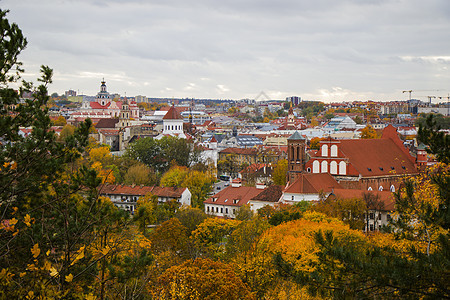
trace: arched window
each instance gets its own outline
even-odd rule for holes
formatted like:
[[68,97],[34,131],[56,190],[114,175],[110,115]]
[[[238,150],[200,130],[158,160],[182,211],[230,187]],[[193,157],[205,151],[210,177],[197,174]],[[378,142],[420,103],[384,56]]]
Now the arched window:
[[395,188],[394,185],[391,185],[390,187],[390,191],[393,192],[395,192]]
[[372,191],[372,187],[368,187],[368,191]]
[[381,191],[383,191],[383,186],[379,186],[378,190]]
[[332,161],[330,164],[330,173],[334,175],[338,174],[338,168],[337,163],[336,161]]
[[322,161],[321,166],[321,173],[327,173],[328,171],[328,165],[327,161]]
[[316,160],[314,161],[313,162],[313,173],[319,173],[320,171],[320,162]]
[[311,173],[311,168],[309,166],[307,169],[308,174],[309,173]]
[[330,156],[333,157],[337,157],[338,155],[338,150],[337,152],[338,148],[337,145],[332,145],[330,148],[330,153],[331,151]]
[[342,175],[346,175],[346,163],[343,161],[342,160],[339,164],[339,174]]
[[322,154],[320,154],[324,157],[327,157],[328,155],[328,145],[324,144],[323,146],[322,144]]

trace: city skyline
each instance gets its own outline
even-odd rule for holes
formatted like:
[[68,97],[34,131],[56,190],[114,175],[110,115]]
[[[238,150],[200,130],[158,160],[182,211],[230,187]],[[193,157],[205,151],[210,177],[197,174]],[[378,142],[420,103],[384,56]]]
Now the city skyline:
[[30,43],[18,59],[24,63],[26,81],[37,78],[40,65],[47,65],[54,69],[54,81],[49,90],[60,94],[69,89],[88,95],[95,95],[103,78],[107,81],[109,91],[123,95],[171,98],[252,99],[263,91],[272,99],[283,99],[289,96],[299,96],[306,100],[337,101],[371,100],[382,101],[410,99],[405,90],[413,90],[412,97],[426,101],[428,96],[447,96],[449,92],[450,62],[448,33],[450,28],[450,2],[443,0],[424,1],[356,0],[337,1],[323,0],[312,3],[308,1],[196,1],[194,5],[183,1],[58,1],[2,0],[1,7],[10,10],[8,18],[19,25]]

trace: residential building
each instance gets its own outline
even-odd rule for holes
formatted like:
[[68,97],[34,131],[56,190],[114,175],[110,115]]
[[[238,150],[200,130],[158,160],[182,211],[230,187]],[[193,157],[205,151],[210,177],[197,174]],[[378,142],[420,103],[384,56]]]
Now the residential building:
[[133,213],[136,209],[137,201],[142,197],[149,195],[154,195],[158,197],[158,202],[161,203],[173,200],[177,201],[181,205],[191,205],[191,192],[186,188],[165,187],[151,186],[140,186],[134,185],[130,186],[124,185],[111,185],[103,185],[100,190],[100,195],[110,198],[113,204],[119,208]]
[[341,189],[342,187],[330,174],[326,173],[312,174],[307,174],[303,173],[298,175],[295,180],[283,191],[283,195],[282,202],[287,203],[294,204],[301,201],[309,201],[316,202],[327,197],[334,189]]

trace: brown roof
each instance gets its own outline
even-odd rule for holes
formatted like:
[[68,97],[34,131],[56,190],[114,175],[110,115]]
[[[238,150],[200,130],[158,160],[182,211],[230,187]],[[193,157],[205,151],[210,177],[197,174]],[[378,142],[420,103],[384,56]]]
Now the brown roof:
[[100,194],[107,195],[131,195],[142,196],[146,195],[150,193],[157,196],[162,197],[171,197],[176,198],[181,197],[182,193],[187,189],[185,188],[168,187],[148,186],[138,186],[116,185],[104,185],[100,190]]
[[[246,186],[236,187],[229,186],[220,192],[211,197],[204,201],[205,204],[215,204],[220,205],[235,206],[239,207],[247,204],[249,200],[258,195],[262,191],[254,187],[250,187]],[[234,200],[238,200],[236,204]],[[215,199],[215,201],[212,200]]]
[[169,120],[182,119],[181,115],[178,113],[174,106],[171,106],[170,108],[163,118],[163,120]]
[[285,187],[278,185],[271,185],[265,189],[257,195],[250,200],[255,201],[275,202],[278,202],[281,197],[283,193],[283,188]]
[[110,118],[106,119],[100,119],[96,125],[94,126],[97,128],[115,128],[115,126],[119,121],[119,119],[115,118],[116,119]]
[[233,154],[252,155],[256,155],[257,151],[255,148],[227,148],[223,150],[218,153]]
[[301,174],[291,185],[286,188],[285,193],[310,194],[317,194],[321,191],[330,192],[334,189],[338,189],[343,187],[329,174],[327,173],[310,173],[306,174]]
[[[333,196],[342,199],[351,199],[355,198],[362,199],[364,193],[372,194],[379,197],[379,200],[384,203],[384,210],[389,211],[393,211],[395,203],[393,195],[390,191],[371,191],[351,189],[335,189],[330,196],[333,197]],[[369,207],[369,209],[376,209],[373,207]]]

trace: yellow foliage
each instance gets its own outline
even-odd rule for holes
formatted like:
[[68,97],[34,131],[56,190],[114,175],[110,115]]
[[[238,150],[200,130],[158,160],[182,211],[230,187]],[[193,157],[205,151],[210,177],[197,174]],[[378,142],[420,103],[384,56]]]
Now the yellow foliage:
[[50,276],[53,277],[57,276],[59,273],[56,269],[55,267],[51,267],[49,271],[50,271]]
[[106,160],[110,158],[111,158],[111,153],[109,149],[109,147],[104,146],[100,147],[94,148],[89,151],[89,157],[93,160],[91,161],[105,163]]
[[73,278],[73,276],[74,275],[70,274],[66,276],[65,277],[65,281],[68,282],[72,282]]
[[40,249],[38,244],[36,243],[31,250],[32,253],[34,258],[37,258],[38,257],[40,253]]
[[8,269],[4,269],[4,267],[0,272],[0,282],[9,282],[12,278],[13,276],[14,278],[14,274],[8,271]]
[[77,252],[75,257],[74,259],[70,265],[74,265],[75,263],[83,258],[84,258],[85,252],[84,254],[85,246],[82,246]]
[[336,236],[351,236],[356,240],[364,238],[362,232],[350,230],[348,226],[332,218],[329,218],[316,212],[312,212],[306,215],[306,219],[297,220],[281,224],[266,231],[262,238],[261,244],[266,246],[260,251],[266,255],[270,255],[266,258],[268,259],[276,253],[280,253],[285,260],[293,265],[295,269],[299,271],[312,272],[317,269],[318,258],[316,254],[319,250],[314,238],[314,233],[320,230],[325,231],[333,231]]
[[24,218],[24,222],[28,227],[31,226],[31,217],[27,214]]

